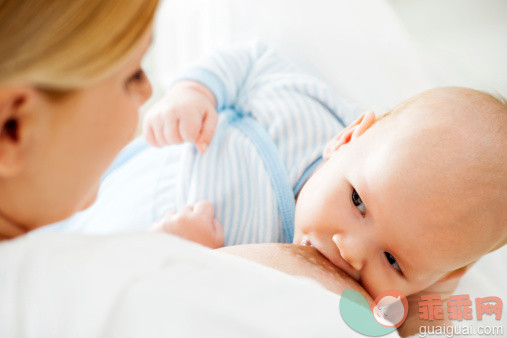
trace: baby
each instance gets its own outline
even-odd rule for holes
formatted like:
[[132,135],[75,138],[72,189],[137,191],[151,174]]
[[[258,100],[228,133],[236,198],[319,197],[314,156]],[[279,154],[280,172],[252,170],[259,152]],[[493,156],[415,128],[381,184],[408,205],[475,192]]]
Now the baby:
[[358,110],[335,96],[326,85],[300,71],[288,62],[261,45],[216,54],[174,84],[166,96],[146,117],[143,132],[150,145],[161,146],[192,141],[200,153],[191,145],[180,163],[198,183],[182,183],[189,206],[168,213],[154,225],[154,230],[172,233],[213,248],[240,243],[278,241],[312,246],[361,284],[373,298],[385,290],[395,289],[408,296],[442,282],[460,277],[470,265],[483,255],[504,245],[507,237],[507,161],[507,105],[489,94],[469,89],[453,87],[429,90],[406,101],[381,118],[368,111],[351,123]]

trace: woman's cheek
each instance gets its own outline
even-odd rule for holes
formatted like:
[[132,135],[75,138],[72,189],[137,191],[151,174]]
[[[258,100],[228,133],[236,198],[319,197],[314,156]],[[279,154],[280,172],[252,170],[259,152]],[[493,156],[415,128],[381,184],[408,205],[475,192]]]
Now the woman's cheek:
[[116,111],[116,115],[112,121],[111,121],[119,142],[121,143],[121,147],[125,146],[129,142],[134,138],[137,127],[139,121],[138,106],[133,103],[131,97],[124,97],[122,101],[124,103],[120,105]]

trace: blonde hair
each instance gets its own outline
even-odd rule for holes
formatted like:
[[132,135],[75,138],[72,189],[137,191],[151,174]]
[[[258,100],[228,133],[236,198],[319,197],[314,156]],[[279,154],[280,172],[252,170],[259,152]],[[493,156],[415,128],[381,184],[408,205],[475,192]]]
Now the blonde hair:
[[65,91],[82,87],[95,81],[113,71],[136,46],[152,23],[158,0],[0,0],[0,85],[19,84],[31,84],[43,89]]

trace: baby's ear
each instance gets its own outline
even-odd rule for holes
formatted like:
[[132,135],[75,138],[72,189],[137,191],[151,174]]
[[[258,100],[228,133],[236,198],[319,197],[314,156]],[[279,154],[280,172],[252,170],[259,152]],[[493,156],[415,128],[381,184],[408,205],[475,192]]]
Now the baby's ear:
[[462,277],[466,272],[470,266],[471,265],[467,265],[463,267],[452,271],[447,274],[443,277],[436,282],[439,283],[445,282],[454,279]]
[[323,155],[323,159],[327,160],[343,145],[360,136],[375,123],[376,119],[375,115],[373,111],[368,111],[363,114],[353,123],[340,132],[340,133],[328,142],[324,150]]

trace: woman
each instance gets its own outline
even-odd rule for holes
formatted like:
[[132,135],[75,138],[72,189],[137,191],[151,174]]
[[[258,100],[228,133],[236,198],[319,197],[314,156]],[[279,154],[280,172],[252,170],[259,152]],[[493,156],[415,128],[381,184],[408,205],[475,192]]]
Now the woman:
[[63,219],[89,206],[95,200],[100,177],[118,152],[133,136],[138,120],[137,109],[151,96],[151,87],[140,67],[141,60],[151,40],[152,22],[158,0],[123,1],[80,0],[74,1],[5,1],[0,6],[1,37],[0,48],[0,130],[0,238],[7,239],[22,235],[40,226]]
[[[119,151],[133,136],[138,119],[137,110],[151,95],[151,87],[140,67],[141,60],[151,41],[153,18],[158,0],[0,0],[0,329],[0,337],[23,336],[87,336],[157,336],[169,333],[193,336],[205,334],[210,323],[223,334],[285,334],[305,336],[312,334],[336,334],[340,330],[337,299],[317,287],[296,281],[257,265],[206,250],[165,235],[152,235],[102,237],[55,235],[26,238],[26,233],[41,226],[64,219],[92,204],[96,197],[101,177]],[[272,266],[292,267],[288,273],[306,275],[315,272],[315,261],[323,262],[317,279],[326,280],[325,286],[338,293],[346,287],[360,289],[351,279],[340,273],[311,248],[297,249],[294,255],[286,248],[274,263],[268,255],[259,261]],[[313,302],[320,305],[323,313],[317,313],[310,307],[296,308],[290,303],[275,300],[280,289],[297,294],[298,303]],[[208,326],[188,325],[190,316],[197,321],[205,321]],[[213,279],[224,274],[231,274],[224,288],[223,279]],[[246,247],[239,255],[248,256]],[[186,299],[180,297],[190,290]]]

